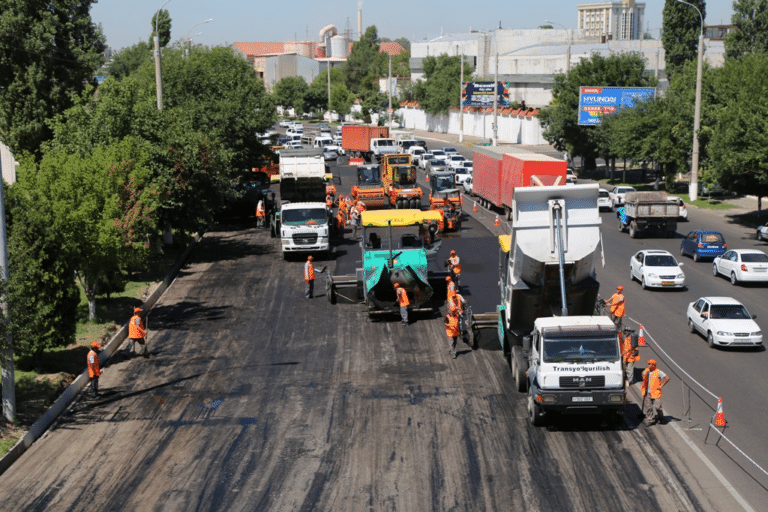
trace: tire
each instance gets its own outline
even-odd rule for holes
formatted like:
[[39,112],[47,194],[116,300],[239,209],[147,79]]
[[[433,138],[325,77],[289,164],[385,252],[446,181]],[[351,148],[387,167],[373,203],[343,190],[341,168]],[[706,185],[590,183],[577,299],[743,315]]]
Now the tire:
[[636,238],[638,233],[637,231],[635,222],[634,221],[629,223],[629,234],[630,238],[634,239]]
[[685,255],[685,252],[683,247],[681,243],[680,251],[680,255],[683,256]]
[[396,209],[403,209],[403,199],[397,199],[396,202]]
[[415,198],[411,199],[410,205],[412,209],[420,209],[420,202],[421,202],[419,198]]
[[688,326],[689,330],[691,333],[695,333],[696,331],[696,329],[691,318],[688,318]]
[[632,267],[630,267],[630,283],[634,282],[635,279],[634,274],[632,270]]
[[641,285],[643,290],[647,290],[648,288],[645,281],[644,277],[643,276],[641,283]]
[[625,226],[620,219],[618,222],[618,226],[619,232],[623,232],[625,228]]
[[711,334],[711,330],[707,335],[707,341],[710,348],[715,348],[715,345],[712,333]]
[[717,277],[719,273],[716,264],[713,264],[713,276]]
[[528,403],[527,401],[529,419],[532,425],[537,427],[542,426],[544,422],[544,418],[539,405],[535,404],[531,386],[528,389]]
[[735,272],[731,272],[730,279],[731,284],[735,286],[739,284],[738,280],[736,277]]
[[694,252],[692,256],[692,258],[694,262],[698,262],[700,258],[699,257],[697,252]]
[[522,349],[523,348],[518,345],[512,347],[511,354],[511,367],[518,392],[525,392],[527,387],[527,381],[525,372],[522,368],[525,360]]

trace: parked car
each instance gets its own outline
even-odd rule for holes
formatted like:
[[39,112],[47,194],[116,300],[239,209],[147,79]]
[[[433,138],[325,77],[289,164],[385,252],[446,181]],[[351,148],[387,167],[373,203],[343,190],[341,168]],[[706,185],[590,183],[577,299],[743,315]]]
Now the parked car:
[[330,134],[330,126],[326,123],[320,123],[317,128],[319,133],[325,133]]
[[577,179],[573,170],[573,169],[568,168],[566,172],[566,177],[570,177],[572,180],[574,185],[575,184],[577,183]]
[[753,249],[736,249],[727,251],[713,260],[713,275],[718,276],[720,274],[730,278],[731,284],[735,285],[741,282],[764,282],[768,281],[768,255],[761,251]]
[[688,213],[687,208],[684,202],[680,197],[676,196],[667,196],[667,200],[678,202],[679,206],[679,214],[678,219],[688,221]]
[[757,228],[757,232],[756,236],[757,240],[765,241],[768,240],[768,223],[766,223],[766,224]]
[[603,189],[599,189],[598,193],[598,197],[597,204],[600,211],[604,209],[611,210],[612,208],[612,202],[608,191]]
[[699,230],[695,230],[688,233],[681,243],[680,252],[681,255],[691,255],[694,261],[698,262],[701,258],[714,258],[724,253],[727,249],[727,244],[722,234],[715,231]]
[[703,297],[689,304],[687,310],[687,319],[689,330],[693,333],[697,332],[706,337],[710,348],[716,345],[727,346],[739,346],[760,347],[762,343],[762,333],[755,319],[739,301],[729,297]]
[[444,153],[448,154],[449,153],[458,153],[455,147],[442,147],[440,148]]
[[455,169],[459,167],[463,167],[463,165],[466,160],[464,156],[457,154],[450,154],[447,162],[449,167]]
[[625,202],[626,193],[631,192],[635,192],[634,187],[628,186],[617,186],[611,191],[609,193],[612,203],[612,208],[620,207]]
[[463,181],[462,186],[465,194],[469,195],[473,195],[473,179],[474,178],[470,177]]
[[630,262],[630,277],[631,281],[636,279],[640,282],[643,289],[652,287],[659,288],[679,288],[681,289],[685,287],[685,277],[684,273],[680,268],[683,264],[677,262],[673,255],[667,251],[661,250],[641,250],[631,257]]

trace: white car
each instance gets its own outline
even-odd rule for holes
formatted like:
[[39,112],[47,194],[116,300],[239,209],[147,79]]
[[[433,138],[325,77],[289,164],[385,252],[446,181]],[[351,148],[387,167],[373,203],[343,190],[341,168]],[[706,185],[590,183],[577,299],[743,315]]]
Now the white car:
[[451,153],[455,154],[459,152],[457,152],[456,148],[452,147],[441,147],[440,150],[441,150],[446,154]]
[[731,283],[735,285],[741,282],[764,282],[768,281],[768,255],[761,251],[752,249],[736,249],[727,251],[721,255],[714,258],[713,263],[713,275],[717,276],[721,274],[730,278]]
[[766,224],[757,228],[757,239],[760,240],[764,241],[768,240],[768,223],[766,223]]
[[291,121],[286,119],[282,119],[278,123],[280,127],[284,127],[286,128],[290,126]]
[[430,161],[434,158],[432,154],[428,152],[420,156],[420,158],[418,164],[419,168],[426,170],[428,167]]
[[574,169],[567,169],[566,174],[567,179],[569,176],[572,180],[574,185],[575,184],[577,183],[577,179],[573,170]]
[[465,157],[461,155],[457,154],[450,154],[447,161],[449,168],[456,169],[463,166],[466,161]]
[[575,185],[575,183],[571,177],[569,176],[567,176],[566,179],[566,185]]
[[464,167],[458,167],[454,169],[455,173],[454,177],[455,183],[457,187],[463,184],[464,181],[472,177],[472,171]]
[[688,219],[688,213],[687,208],[684,202],[680,197],[676,196],[667,196],[667,199],[672,202],[678,202],[679,206],[679,214],[678,218],[687,221]]
[[443,160],[447,161],[448,157],[448,156],[444,151],[440,150],[432,150],[430,152],[435,159]]
[[667,251],[661,250],[641,250],[631,257],[630,262],[630,279],[639,281],[644,289],[651,288],[676,288],[681,289],[685,287],[685,275],[681,269],[682,263],[678,263],[672,254]]
[[612,203],[612,207],[615,208],[620,206],[625,202],[626,193],[636,191],[633,187],[629,186],[617,186],[609,193]]
[[419,146],[415,145],[408,149],[408,154],[410,154],[414,165],[418,165],[421,158],[426,152],[424,149]]
[[599,210],[605,209],[610,210],[612,209],[612,202],[608,191],[603,189],[599,189],[597,203]]
[[469,160],[466,160],[463,165],[463,167],[468,168],[471,173],[473,169],[473,161]]
[[469,195],[473,195],[473,179],[474,178],[470,177],[463,181],[462,186],[465,194]]
[[743,346],[758,347],[762,345],[762,333],[758,325],[754,320],[756,316],[751,316],[743,304],[730,297],[703,297],[689,304],[687,310],[687,319],[689,330],[693,333],[698,332],[706,337],[710,348],[716,345],[727,346]]

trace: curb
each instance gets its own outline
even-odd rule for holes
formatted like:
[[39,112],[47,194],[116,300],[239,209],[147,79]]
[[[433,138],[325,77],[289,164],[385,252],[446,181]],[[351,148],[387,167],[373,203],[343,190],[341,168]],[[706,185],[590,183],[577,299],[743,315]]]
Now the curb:
[[[89,384],[90,380],[86,368],[54,402],[44,414],[33,424],[27,432],[0,460],[0,476],[4,473],[34,442],[42,436],[58,417],[74,400],[82,390]],[[155,289],[143,304],[143,309],[150,310],[172,283],[179,272],[202,237],[200,234],[195,234],[192,241],[181,257],[178,263]],[[99,365],[104,365],[111,356],[115,353],[127,336],[128,327],[127,323],[107,342],[99,356]]]

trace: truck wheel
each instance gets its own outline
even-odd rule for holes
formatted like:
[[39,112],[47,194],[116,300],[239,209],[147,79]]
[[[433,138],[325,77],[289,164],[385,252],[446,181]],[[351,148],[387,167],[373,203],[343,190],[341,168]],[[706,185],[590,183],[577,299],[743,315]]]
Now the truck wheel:
[[635,239],[637,236],[636,226],[634,222],[631,222],[629,225],[629,234],[630,238]]
[[625,230],[625,226],[620,219],[618,222],[618,228],[620,232],[623,232]]
[[411,208],[416,209],[420,209],[420,204],[421,202],[419,198],[415,198],[411,199]]
[[527,382],[524,367],[525,361],[522,348],[518,345],[512,347],[511,354],[511,366],[516,386],[519,392],[526,392]]
[[529,419],[532,425],[537,427],[542,426],[544,422],[544,418],[539,405],[535,403],[534,396],[533,397],[532,387],[529,386],[528,391],[528,409]]
[[395,208],[398,209],[402,209],[403,205],[403,200],[401,199],[397,199],[395,203]]

